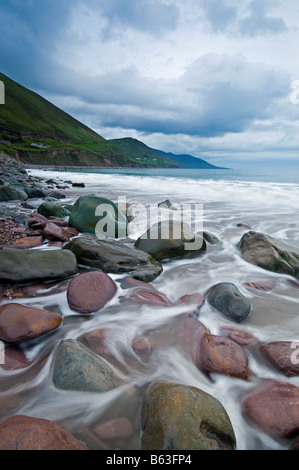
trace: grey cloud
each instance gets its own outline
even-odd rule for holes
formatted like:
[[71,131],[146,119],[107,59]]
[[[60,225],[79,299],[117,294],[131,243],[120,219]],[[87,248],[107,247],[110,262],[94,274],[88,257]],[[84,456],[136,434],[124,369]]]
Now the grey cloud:
[[244,18],[239,21],[239,30],[241,34],[249,36],[254,36],[268,34],[276,34],[287,31],[288,27],[282,18],[278,18],[270,16],[267,13],[265,4],[259,0],[253,0],[250,5],[250,15]]
[[100,11],[104,17],[108,19],[108,25],[106,29],[106,35],[109,36],[110,28],[116,26],[128,27],[146,32],[150,34],[160,34],[175,29],[179,18],[179,8],[173,3],[166,3],[162,0],[102,0],[100,2],[94,0],[89,2],[89,6],[94,8],[96,12]]
[[223,0],[202,0],[202,7],[205,14],[206,18],[210,24],[214,32],[223,32],[236,20],[237,14],[236,8],[232,6],[227,5]]
[[222,136],[228,133],[240,133],[247,129],[255,120],[271,119],[279,101],[288,95],[290,80],[289,75],[277,68],[258,63],[252,63],[242,57],[212,54],[207,54],[192,64],[181,78],[176,80],[151,80],[142,76],[137,70],[131,69],[86,80],[83,88],[80,76],[75,76],[68,82],[68,93],[82,97],[80,103],[76,102],[73,107],[69,106],[69,110],[80,118],[82,112],[89,125],[96,128],[111,127],[121,127],[125,129],[135,129],[141,132],[154,133],[197,135],[203,137]]

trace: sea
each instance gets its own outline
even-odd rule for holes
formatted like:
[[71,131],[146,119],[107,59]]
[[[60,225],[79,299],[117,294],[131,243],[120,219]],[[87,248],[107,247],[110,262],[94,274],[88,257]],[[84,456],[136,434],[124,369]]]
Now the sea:
[[[36,365],[27,370],[14,372],[13,379],[3,370],[0,375],[8,381],[5,390],[0,393],[0,400],[9,402],[14,395],[13,412],[47,418],[59,423],[91,446],[95,444],[86,437],[95,424],[123,416],[128,417],[134,424],[134,432],[130,437],[104,441],[108,448],[138,449],[140,433],[140,417],[144,388],[154,380],[168,380],[197,387],[218,399],[228,413],[236,436],[236,450],[287,450],[292,441],[270,437],[250,422],[242,410],[242,400],[265,379],[273,379],[299,386],[299,377],[287,378],[262,358],[257,348],[246,348],[252,377],[246,380],[215,374],[209,377],[202,373],[175,343],[172,333],[173,322],[181,312],[177,307],[134,306],[130,303],[129,292],[119,285],[118,293],[102,312],[86,317],[76,314],[69,309],[64,291],[21,300],[26,304],[60,311],[65,321],[58,332],[23,350]],[[269,167],[262,169],[193,170],[185,169],[147,169],[51,170],[29,169],[30,174],[64,182],[84,182],[86,187],[67,189],[65,203],[72,203],[82,194],[96,194],[118,202],[131,204],[135,216],[130,224],[129,239],[135,241],[155,220],[160,220],[185,216],[195,228],[213,234],[220,242],[209,246],[203,255],[186,259],[174,259],[163,262],[163,272],[151,284],[173,302],[184,295],[198,292],[204,294],[212,286],[220,282],[232,282],[251,301],[251,313],[240,325],[225,317],[205,302],[200,310],[198,319],[215,335],[219,335],[224,327],[234,327],[252,334],[260,344],[278,340],[299,341],[299,287],[291,276],[273,273],[250,264],[243,259],[238,248],[238,242],[248,230],[265,233],[299,249],[299,167]],[[57,390],[50,379],[57,340],[74,338],[98,328],[109,330],[108,347],[124,370],[130,385],[103,394]],[[159,345],[146,359],[137,356],[131,345],[134,338],[147,338],[151,336]],[[169,200],[176,209],[159,208],[158,203]],[[263,281],[268,281],[269,289],[255,288]],[[121,276],[111,274],[117,283]]]

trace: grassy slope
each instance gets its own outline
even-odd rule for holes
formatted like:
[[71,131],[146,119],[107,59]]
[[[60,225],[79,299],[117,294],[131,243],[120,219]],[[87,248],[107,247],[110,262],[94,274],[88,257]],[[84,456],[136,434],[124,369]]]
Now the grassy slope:
[[[0,142],[0,149],[13,156],[18,155],[22,162],[36,164],[106,166],[145,166],[129,152],[123,154],[119,148],[84,125],[37,94],[27,89],[0,73],[0,79],[5,83],[5,105],[0,105],[0,140],[10,141],[10,145]],[[50,146],[50,149],[38,149],[31,146],[32,141]],[[146,162],[146,165],[157,166],[157,162]],[[164,159],[160,158],[163,166],[167,166]]]
[[142,142],[136,139],[130,138],[122,138],[118,139],[113,139],[108,142],[111,142],[118,151],[126,156],[130,156],[142,164],[149,164],[154,166],[165,167],[171,167],[175,168],[180,166],[171,160],[162,156],[157,152],[151,148],[147,146]]

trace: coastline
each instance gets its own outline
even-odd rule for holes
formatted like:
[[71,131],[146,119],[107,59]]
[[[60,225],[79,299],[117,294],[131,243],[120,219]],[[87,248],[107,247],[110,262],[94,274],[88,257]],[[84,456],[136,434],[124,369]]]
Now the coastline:
[[[35,174],[24,178],[46,189],[46,198],[0,203],[31,222],[25,240],[31,230],[35,237],[44,237],[42,244],[18,252],[43,253],[58,256],[56,264],[60,269],[72,260],[59,261],[59,253],[68,251],[64,247],[70,243],[75,247],[84,240],[89,253],[94,251],[95,235],[71,232],[69,214],[63,217],[38,215],[37,210],[54,190],[62,193],[55,203],[61,206],[73,204],[83,195],[94,193],[96,197],[109,197],[115,204],[119,195],[127,194],[129,203],[155,207],[169,196],[172,202],[183,204],[191,200],[204,203],[205,222],[204,229],[211,235],[204,254],[189,258],[180,256],[159,261],[162,269],[142,259],[143,273],[136,276],[136,254],[130,251],[145,226],[144,214],[131,220],[132,233],[126,238],[102,243],[99,254],[119,249],[112,263],[125,254],[125,263],[133,262],[134,270],[128,271],[111,272],[112,259],[108,271],[78,263],[78,272],[71,274],[69,270],[66,278],[2,283],[0,307],[16,303],[24,307],[37,308],[60,315],[63,321],[56,329],[43,336],[12,346],[5,342],[8,369],[0,369],[1,380],[8,384],[8,390],[2,395],[2,420],[16,412],[64,423],[67,429],[89,448],[102,449],[139,449],[141,407],[148,385],[157,380],[167,380],[200,389],[220,402],[227,412],[236,435],[236,449],[288,449],[292,442],[288,439],[273,439],[258,427],[252,428],[250,420],[243,414],[240,396],[245,397],[265,379],[283,382],[290,386],[299,386],[298,377],[288,378],[261,359],[259,347],[272,341],[290,341],[296,339],[298,286],[292,276],[261,270],[245,261],[235,246],[245,233],[262,228],[271,231],[275,211],[284,211],[277,204],[278,200],[286,201],[287,191],[273,197],[272,184],[266,192],[262,184],[254,185],[208,180],[199,182],[187,180],[156,178],[106,174],[99,180],[97,175],[81,173],[76,177],[85,184],[85,188],[74,188],[65,182],[63,173],[52,171],[48,183]],[[70,389],[61,389],[58,375],[52,375],[54,365],[70,353],[69,346],[74,346],[72,361],[77,362],[82,346],[93,352],[118,370],[125,379],[125,388],[114,386],[103,394],[93,389],[87,404],[83,383],[77,384],[75,395]],[[251,305],[251,313],[241,324],[222,315],[209,301],[207,292],[212,286],[225,281],[234,284]],[[94,297],[90,287],[96,280],[91,278],[84,286],[76,285],[71,292],[72,304],[68,293],[73,279],[80,279],[80,275],[103,271],[116,286],[116,290],[106,305],[90,313],[76,312],[73,302],[82,303],[85,296]],[[95,429],[120,419],[126,423],[127,437],[120,438],[118,433],[106,435]],[[276,233],[291,240],[297,232],[287,212],[276,227]],[[200,339],[203,348],[213,344],[212,350],[206,349],[207,363],[198,362],[190,349]],[[259,199],[250,202],[249,186],[264,195],[264,205],[269,211],[261,212]],[[17,408],[11,409],[15,388],[20,385]],[[295,191],[288,207],[296,211]],[[166,220],[171,212],[167,207],[161,210]],[[211,363],[213,349],[213,369],[207,372],[206,365]],[[63,238],[49,243],[47,236]],[[101,293],[101,299],[109,290],[107,286]],[[12,349],[24,355],[10,355]],[[272,410],[272,414],[279,423],[280,417]],[[69,229],[72,236],[63,240]],[[203,342],[203,338],[209,338],[210,343]],[[45,260],[39,267],[45,269]],[[58,345],[66,346],[62,352]],[[90,259],[86,254],[81,259]],[[30,400],[26,390],[31,392]],[[75,417],[74,410],[80,410]]]

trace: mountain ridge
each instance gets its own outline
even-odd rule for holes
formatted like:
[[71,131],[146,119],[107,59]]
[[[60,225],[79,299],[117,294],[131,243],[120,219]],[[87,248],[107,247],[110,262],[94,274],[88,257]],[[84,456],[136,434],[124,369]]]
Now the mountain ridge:
[[28,166],[63,167],[116,168],[185,168],[222,169],[222,167],[217,167],[199,158],[187,154],[177,155],[152,148],[140,141],[131,137],[107,140],[88,127],[35,92],[14,81],[0,72],[0,80],[4,83],[5,91],[5,104],[0,106],[0,150]]

